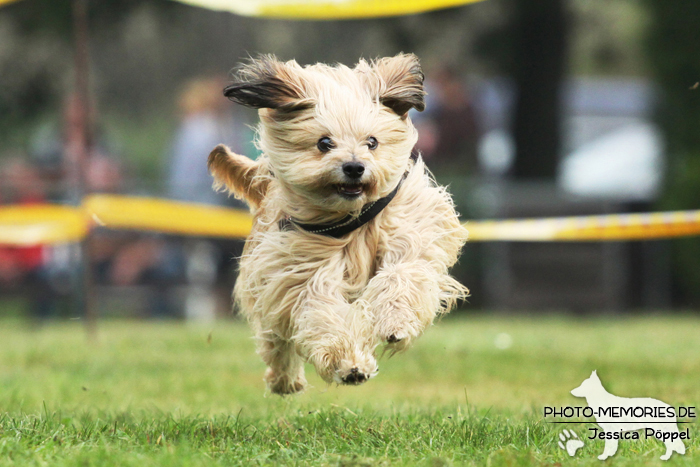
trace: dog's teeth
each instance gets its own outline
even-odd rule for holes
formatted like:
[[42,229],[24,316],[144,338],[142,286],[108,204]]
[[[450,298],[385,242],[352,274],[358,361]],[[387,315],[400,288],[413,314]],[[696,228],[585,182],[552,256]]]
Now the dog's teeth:
[[362,185],[339,185],[338,190],[341,194],[355,196],[359,195],[362,193],[363,189]]

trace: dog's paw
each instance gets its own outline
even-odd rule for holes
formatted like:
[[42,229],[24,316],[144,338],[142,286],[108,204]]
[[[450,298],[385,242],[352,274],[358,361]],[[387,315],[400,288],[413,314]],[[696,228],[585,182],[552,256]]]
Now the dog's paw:
[[424,326],[417,317],[416,314],[409,311],[405,311],[395,308],[384,313],[377,322],[375,326],[375,334],[379,340],[388,344],[394,352],[405,350],[422,332]]
[[343,384],[352,385],[358,385],[363,383],[369,379],[370,375],[362,371],[356,367],[352,367],[347,375],[339,375],[340,379],[341,379]]
[[377,374],[378,370],[378,366],[375,358],[373,354],[369,352],[364,352],[356,351],[351,355],[341,360],[335,372],[334,380],[340,384],[349,385],[358,385],[364,383]]
[[398,332],[400,333],[393,333],[391,334],[385,339],[388,344],[396,344],[404,340],[405,336],[402,333]]
[[389,350],[392,355],[396,353],[405,351],[410,345],[416,336],[412,336],[405,332],[400,331],[396,331],[386,336],[386,334],[382,334],[387,337],[380,337],[381,340],[386,343],[386,350]]
[[318,373],[326,382],[347,385],[358,385],[363,383],[375,376],[378,371],[378,367],[375,359],[372,353],[357,350],[353,351],[343,352],[338,349],[333,349],[326,352],[320,352],[313,361]]
[[272,393],[280,395],[285,395],[297,393],[303,391],[306,387],[307,383],[305,378],[303,372],[295,376],[292,376],[284,373],[279,375],[271,368],[268,367],[265,373],[264,379]]

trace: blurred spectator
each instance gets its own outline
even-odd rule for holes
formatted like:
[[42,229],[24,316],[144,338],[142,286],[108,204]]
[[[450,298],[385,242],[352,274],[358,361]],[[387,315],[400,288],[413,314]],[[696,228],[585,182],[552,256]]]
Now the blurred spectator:
[[436,173],[447,172],[458,174],[473,174],[477,167],[476,147],[477,139],[477,125],[470,95],[462,77],[449,67],[445,67],[428,78],[426,85],[428,92],[428,103],[426,116],[415,119],[420,137],[418,145],[430,169]]
[[232,113],[235,107],[223,96],[222,91],[226,84],[225,80],[217,78],[198,78],[186,84],[178,100],[182,119],[175,135],[168,163],[168,179],[170,196],[175,199],[210,204],[227,204],[227,195],[212,191],[212,178],[208,171],[206,161],[208,155],[215,146],[222,143],[227,145],[236,152],[242,153],[246,134],[245,127]]
[[[0,180],[0,204],[17,204],[24,205],[40,203],[44,198],[42,181],[37,170],[19,160],[11,162],[3,168]],[[39,269],[43,265],[42,246],[18,247],[0,247],[0,284],[7,286],[16,285]]]
[[[31,311],[34,316],[41,319],[49,317],[55,314],[56,299],[59,291],[51,282],[51,250],[41,245],[22,247],[0,246],[0,288],[7,290],[23,291],[26,287],[32,289],[31,298]],[[39,171],[34,167],[19,159],[10,161],[0,172],[0,204],[29,205],[41,203],[45,198],[45,184]]]
[[90,123],[86,124],[89,129],[86,144],[89,151],[84,162],[76,160],[77,149],[83,138],[81,125],[83,109],[74,93],[64,99],[61,120],[52,121],[40,127],[29,144],[32,158],[47,186],[47,197],[52,200],[65,201],[71,200],[77,187],[71,185],[80,177],[82,191],[86,193],[95,192],[115,193],[121,191],[125,178],[125,169],[119,158],[115,143],[107,137],[100,127],[92,129]]
[[[33,142],[34,158],[50,187],[53,199],[64,201],[74,198],[75,194],[108,193],[120,193],[124,191],[126,179],[125,169],[119,158],[115,156],[114,144],[107,140],[99,128],[88,134],[88,153],[82,164],[76,158],[82,138],[81,121],[83,112],[75,95],[71,95],[64,102],[60,125],[55,122],[40,129]],[[88,247],[94,285],[127,287],[143,285],[150,288],[146,314],[150,316],[170,316],[178,314],[173,300],[168,294],[169,288],[184,276],[181,266],[167,266],[169,256],[165,241],[158,236],[119,231],[105,230],[96,228],[88,240]],[[63,259],[61,267],[48,268],[49,283],[54,284],[53,276],[59,271],[69,278],[66,290],[74,289],[80,278],[80,253],[75,245],[54,246],[46,251],[68,253],[52,255]],[[82,188],[77,190],[76,181],[81,181]]]
[[[227,82],[219,78],[198,78],[186,84],[178,99],[181,121],[176,132],[168,161],[168,180],[170,197],[178,200],[218,205],[232,205],[244,209],[244,204],[212,189],[213,180],[207,168],[207,156],[216,145],[223,143],[240,153],[244,152],[245,142],[250,136],[244,124],[233,112],[235,108],[221,93]],[[184,314],[186,318],[201,321],[210,321],[215,318],[218,300],[215,288],[218,279],[233,269],[232,258],[240,254],[240,241],[216,241],[187,239],[184,243],[168,242],[169,257],[162,267],[171,267],[177,262],[184,265],[184,271],[188,284],[184,304]],[[230,292],[230,280],[222,290],[223,299],[228,304]]]

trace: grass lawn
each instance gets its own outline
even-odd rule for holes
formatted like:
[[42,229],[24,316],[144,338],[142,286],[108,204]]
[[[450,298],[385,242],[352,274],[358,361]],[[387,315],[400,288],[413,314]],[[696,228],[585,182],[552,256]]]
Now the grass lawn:
[[[543,406],[585,406],[585,401],[568,394],[596,369],[607,389],[617,395],[655,397],[673,405],[700,407],[700,317],[652,317],[581,320],[563,317],[531,318],[464,316],[442,320],[405,354],[380,360],[380,375],[360,387],[328,387],[307,367],[311,388],[303,395],[283,398],[266,394],[262,380],[263,364],[256,356],[248,328],[238,321],[200,327],[168,322],[101,322],[97,342],[88,342],[79,323],[58,323],[31,330],[18,321],[0,321],[0,465],[54,466],[305,465],[478,465],[501,466],[556,465],[660,465],[665,446],[657,440],[620,441],[618,453],[603,464],[595,457],[603,451],[603,440],[588,440],[573,459],[556,445],[562,428],[571,428],[585,439],[592,424],[561,425],[544,422]],[[685,456],[674,454],[668,465],[699,465],[700,457],[697,424],[689,424],[691,437]]]

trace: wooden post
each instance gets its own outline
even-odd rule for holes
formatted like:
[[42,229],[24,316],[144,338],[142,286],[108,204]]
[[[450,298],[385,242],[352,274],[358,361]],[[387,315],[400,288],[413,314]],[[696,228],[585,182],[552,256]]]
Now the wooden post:
[[[79,206],[88,188],[86,179],[91,151],[92,139],[92,116],[89,95],[89,62],[88,39],[88,0],[73,0],[74,57],[75,77],[75,89],[72,97],[75,101],[67,105],[75,105],[75,121],[68,123],[75,126],[68,128],[66,147],[67,151],[66,158],[70,190],[71,202]],[[96,339],[96,327],[97,315],[95,307],[90,256],[90,234],[80,243],[80,268],[78,280],[78,301],[82,309],[88,338],[92,340]]]

